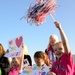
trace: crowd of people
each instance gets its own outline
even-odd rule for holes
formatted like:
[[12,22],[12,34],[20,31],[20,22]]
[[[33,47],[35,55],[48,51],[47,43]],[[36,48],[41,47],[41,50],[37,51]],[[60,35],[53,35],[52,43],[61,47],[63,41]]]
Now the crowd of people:
[[[59,31],[61,39],[61,41],[59,41],[57,35],[54,34],[50,36],[49,41],[48,47],[44,50],[46,51],[38,51],[34,53],[34,57],[35,65],[38,66],[42,66],[40,67],[47,66],[51,66],[51,68],[49,70],[48,75],[75,75],[74,70],[75,70],[74,67],[74,63],[73,58],[68,42],[68,40],[62,28],[60,23],[56,21],[54,23],[56,27]],[[25,44],[22,44],[21,56],[20,57],[8,58],[4,56],[8,51],[9,53],[8,49],[6,52],[4,49],[2,44],[0,44],[0,75],[19,75],[26,66],[32,66],[32,64],[33,66],[31,57],[28,52],[27,47]]]

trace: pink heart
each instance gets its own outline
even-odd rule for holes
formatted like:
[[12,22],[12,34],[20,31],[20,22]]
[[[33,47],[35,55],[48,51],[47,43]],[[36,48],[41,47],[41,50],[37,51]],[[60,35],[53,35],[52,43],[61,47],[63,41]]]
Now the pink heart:
[[22,36],[21,35],[18,39],[17,37],[15,41],[17,46],[19,48],[23,40]]

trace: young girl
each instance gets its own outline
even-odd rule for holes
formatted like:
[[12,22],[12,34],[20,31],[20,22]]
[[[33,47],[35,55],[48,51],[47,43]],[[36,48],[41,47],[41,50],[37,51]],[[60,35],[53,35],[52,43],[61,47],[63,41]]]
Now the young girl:
[[20,63],[20,58],[18,57],[14,58],[12,58],[12,60],[10,70],[8,74],[9,75],[18,75],[20,71],[20,67],[19,69]]
[[[34,56],[34,60],[37,66],[44,67],[51,66],[50,63],[50,62],[46,53],[41,51],[36,51],[38,52],[35,52]],[[48,73],[51,75],[55,75],[56,74],[52,72]]]
[[45,51],[48,56],[49,59],[51,64],[56,61],[56,58],[54,53],[54,49],[53,48],[55,43],[58,42],[58,38],[57,35],[53,34],[54,35],[51,35],[49,39],[49,43],[47,49]]
[[[7,57],[4,57],[4,56],[6,53],[6,51],[5,51],[3,46],[0,42],[0,66],[3,71],[5,71],[6,75],[7,73],[7,69],[9,66],[9,62]],[[3,72],[2,72],[2,75],[5,73]]]
[[56,73],[56,75],[73,75],[74,67],[73,56],[72,55],[69,47],[67,38],[62,28],[61,27],[60,23],[58,22],[54,22],[59,31],[61,36],[62,42],[57,42],[54,46],[54,51],[57,58],[56,62],[54,62],[52,67],[51,71]]
[[40,51],[36,51],[38,52],[35,52],[34,56],[34,60],[37,66],[44,66],[45,65],[50,66],[50,63],[48,57],[45,52]]
[[12,60],[10,70],[8,74],[9,75],[17,75],[22,71],[23,67],[24,54],[24,48],[25,48],[23,43],[22,47],[21,56],[19,57],[12,58]]

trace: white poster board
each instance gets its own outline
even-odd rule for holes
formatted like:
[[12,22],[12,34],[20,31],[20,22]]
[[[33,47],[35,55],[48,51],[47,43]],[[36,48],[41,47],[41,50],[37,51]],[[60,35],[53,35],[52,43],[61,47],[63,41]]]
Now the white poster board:
[[49,72],[51,67],[49,66],[42,67],[34,66],[26,66],[24,69],[19,75],[48,75],[48,71]]
[[20,57],[21,52],[22,48],[23,38],[24,37],[20,36],[16,38],[9,41],[8,43],[9,49],[9,53],[7,53],[6,52],[5,57],[13,57],[11,58],[16,57]]

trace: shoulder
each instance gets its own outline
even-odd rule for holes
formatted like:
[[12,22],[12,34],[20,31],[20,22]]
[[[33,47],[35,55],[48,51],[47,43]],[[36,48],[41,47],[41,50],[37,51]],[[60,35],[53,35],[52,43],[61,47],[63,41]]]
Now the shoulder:
[[62,57],[73,58],[71,51],[69,54],[63,53]]

